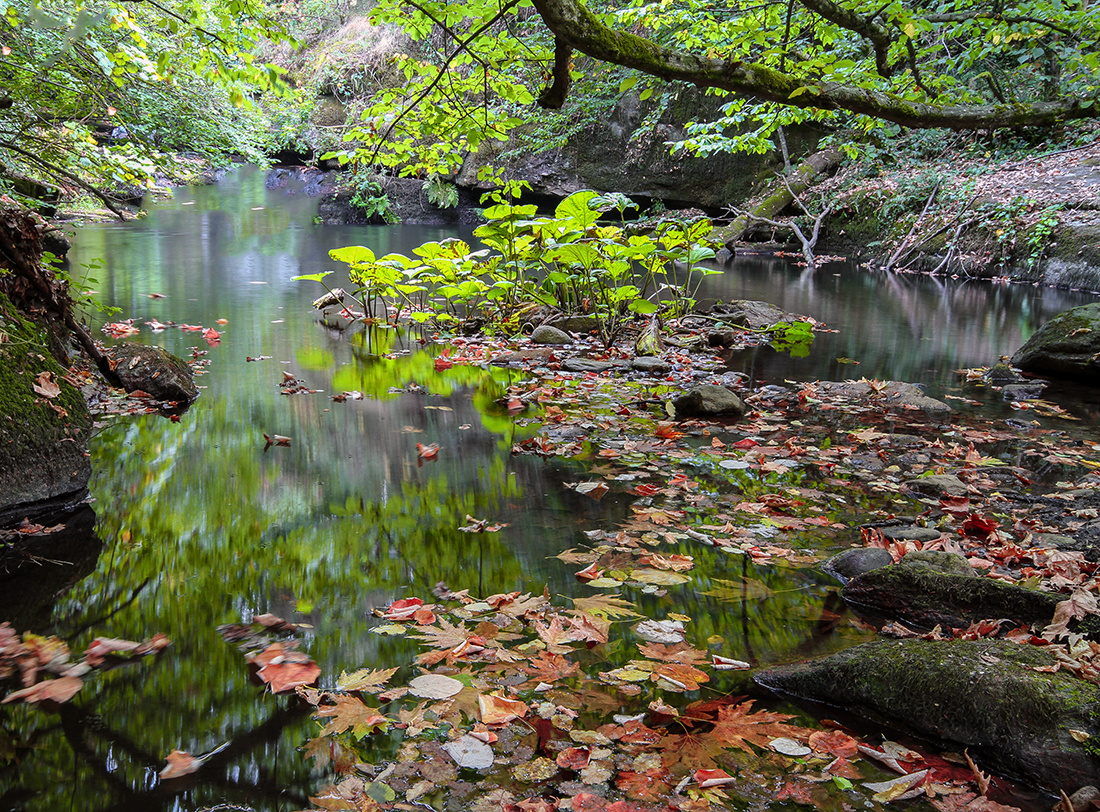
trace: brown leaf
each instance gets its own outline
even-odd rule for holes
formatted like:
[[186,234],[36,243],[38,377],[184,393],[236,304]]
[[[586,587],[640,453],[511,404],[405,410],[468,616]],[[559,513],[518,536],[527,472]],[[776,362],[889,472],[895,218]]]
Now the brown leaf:
[[205,759],[193,756],[183,751],[173,750],[166,758],[167,766],[160,771],[159,776],[162,780],[168,780],[191,774],[197,771]]
[[488,726],[507,724],[515,719],[524,717],[528,710],[527,704],[519,700],[512,700],[499,696],[482,694],[477,697],[482,723]]
[[43,371],[36,377],[36,382],[32,384],[32,389],[38,394],[47,398],[54,398],[61,394],[60,386],[52,380],[52,373],[48,371]]
[[67,676],[55,679],[45,680],[23,689],[14,692],[8,695],[2,700],[2,705],[20,700],[28,703],[37,703],[43,701],[51,701],[63,703],[72,698],[83,686],[83,681],[77,676]]
[[350,730],[358,739],[374,731],[387,729],[389,722],[387,718],[355,696],[342,694],[330,694],[329,698],[336,704],[320,706],[315,714],[316,718],[330,718],[331,720],[322,731],[322,735],[329,736]]
[[981,771],[969,755],[968,750],[964,750],[964,754],[968,766],[973,774],[981,796],[987,796],[990,785],[990,777]]

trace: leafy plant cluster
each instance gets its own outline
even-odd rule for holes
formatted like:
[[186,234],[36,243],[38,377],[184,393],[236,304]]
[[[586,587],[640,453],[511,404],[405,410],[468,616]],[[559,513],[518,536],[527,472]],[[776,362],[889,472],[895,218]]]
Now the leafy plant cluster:
[[[539,217],[537,206],[518,202],[526,183],[511,182],[487,197],[494,204],[483,210],[487,221],[474,232],[486,248],[476,250],[460,239],[427,242],[414,251],[415,257],[392,253],[378,258],[367,246],[346,247],[329,252],[334,259],[349,264],[349,275],[366,313],[391,312],[395,322],[407,311],[414,320],[454,321],[477,314],[499,329],[519,329],[521,317],[540,305],[567,313],[590,314],[598,318],[601,337],[609,346],[634,316],[681,316],[692,308],[697,287],[705,276],[720,272],[700,264],[716,255],[707,238],[713,227],[709,219],[663,221],[652,234],[630,234],[620,225],[600,223],[601,214],[615,210],[622,216],[636,205],[622,194],[600,195],[589,189],[572,194],[558,205],[552,217]],[[322,281],[330,272],[295,277],[299,279]]]
[[392,202],[384,188],[380,176],[364,173],[357,173],[352,177],[353,193],[349,203],[370,219],[387,224],[393,224],[399,222],[399,217]]

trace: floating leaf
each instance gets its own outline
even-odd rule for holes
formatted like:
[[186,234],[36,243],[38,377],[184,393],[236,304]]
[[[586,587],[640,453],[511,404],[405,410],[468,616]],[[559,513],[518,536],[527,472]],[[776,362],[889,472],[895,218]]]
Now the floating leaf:
[[465,686],[460,681],[444,675],[426,674],[417,677],[410,681],[409,686],[410,693],[417,697],[433,699],[447,699],[459,693]]
[[486,769],[492,766],[494,762],[494,754],[490,746],[467,734],[451,742],[444,744],[443,748],[460,767],[478,770]]

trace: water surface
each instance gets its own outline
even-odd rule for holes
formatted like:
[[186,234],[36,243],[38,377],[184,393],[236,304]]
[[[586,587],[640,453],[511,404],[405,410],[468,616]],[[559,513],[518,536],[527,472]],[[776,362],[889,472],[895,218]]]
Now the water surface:
[[[320,227],[312,224],[316,200],[265,186],[262,172],[239,168],[216,187],[179,190],[140,221],[80,227],[70,256],[76,276],[88,265],[100,301],[137,320],[216,327],[222,342],[210,347],[197,332],[142,330],[142,340],[206,362],[202,397],[177,423],[155,416],[107,421],[93,442],[95,533],[70,581],[23,614],[36,632],[62,634],[79,652],[95,635],[139,639],[161,631],[174,641],[163,657],[94,678],[60,716],[24,707],[0,709],[6,746],[23,754],[0,777],[8,808],[113,810],[196,809],[229,802],[267,810],[303,809],[321,780],[297,749],[317,728],[289,699],[265,695],[249,678],[241,653],[220,639],[215,627],[267,611],[310,626],[305,647],[323,668],[328,687],[342,670],[410,664],[417,649],[412,643],[372,634],[373,612],[399,596],[428,596],[438,583],[480,594],[547,589],[554,596],[591,594],[554,555],[587,542],[584,531],[614,528],[630,508],[625,495],[596,502],[563,487],[584,473],[570,464],[511,455],[512,445],[538,430],[513,419],[497,401],[517,371],[456,366],[442,371],[415,337],[390,331],[351,334],[321,325],[308,303],[322,291],[291,277],[337,267],[326,255],[332,247],[364,243],[380,254],[452,235],[445,229],[402,227]],[[704,288],[707,297],[764,299],[824,322],[839,332],[822,334],[805,360],[763,349],[738,355],[730,363],[760,382],[868,377],[921,381],[935,394],[963,391],[954,371],[1012,353],[1047,317],[1095,298],[1086,294],[915,276],[875,276],[849,265],[827,266],[813,276],[773,259],[743,258]],[[625,594],[654,617],[678,610],[695,618],[691,640],[723,636],[726,656],[771,662],[835,650],[867,636],[849,623],[819,623],[839,607],[834,587],[808,571],[779,570],[693,548],[700,563],[695,580],[666,597]],[[196,776],[164,784],[155,777],[171,749],[205,753],[227,744]],[[755,578],[779,591],[768,602],[704,596],[721,579]],[[510,524],[498,534],[471,535],[458,530],[467,515]],[[419,465],[416,444],[440,443],[439,460]],[[317,393],[285,394],[284,371]],[[360,390],[365,399],[336,404],[329,396],[344,390]],[[265,448],[263,433],[290,436],[291,446]]]

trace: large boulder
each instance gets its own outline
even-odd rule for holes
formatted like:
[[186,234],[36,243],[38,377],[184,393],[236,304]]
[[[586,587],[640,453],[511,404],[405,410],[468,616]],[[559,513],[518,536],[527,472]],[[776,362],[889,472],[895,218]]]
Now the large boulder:
[[738,395],[722,385],[704,384],[695,387],[675,398],[673,404],[677,417],[732,417],[739,418],[744,415],[746,408],[744,403]]
[[1100,303],[1092,303],[1064,311],[1041,327],[1012,357],[1012,364],[1023,370],[1053,377],[1066,377],[1094,383],[1100,382]]
[[76,502],[84,497],[91,470],[86,452],[92,421],[81,392],[64,378],[66,371],[51,354],[45,331],[19,314],[6,296],[0,293],[0,526],[36,513],[43,503]]
[[1045,788],[1073,793],[1079,787],[1100,782],[1100,762],[1094,754],[1100,731],[1095,709],[1100,706],[1100,689],[1063,669],[1053,673],[1036,669],[1053,669],[1058,660],[1047,649],[998,641],[931,641],[909,639],[873,641],[821,659],[758,671],[754,678],[767,688],[804,699],[841,706],[910,733],[967,749],[983,768],[999,774],[1021,778]]

